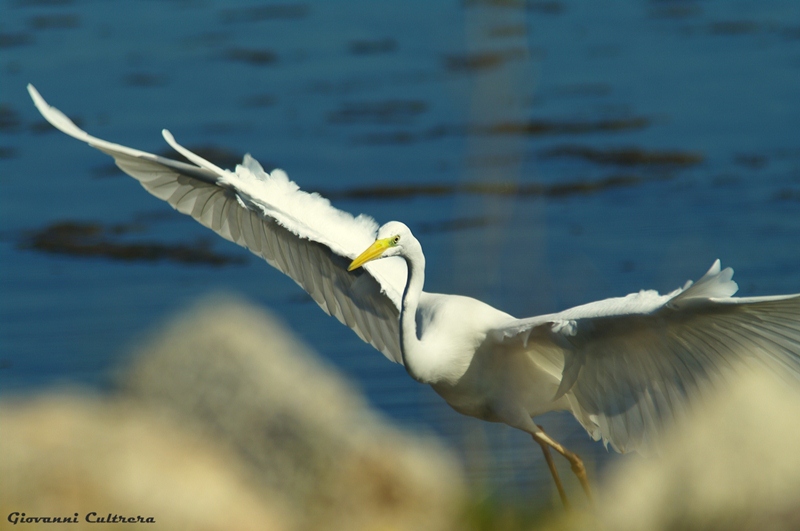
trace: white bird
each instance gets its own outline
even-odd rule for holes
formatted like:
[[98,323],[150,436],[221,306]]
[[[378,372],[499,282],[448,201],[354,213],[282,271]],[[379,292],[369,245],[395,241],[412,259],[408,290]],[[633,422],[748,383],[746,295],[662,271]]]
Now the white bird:
[[549,453],[551,447],[568,459],[588,496],[590,489],[582,461],[545,433],[532,418],[552,410],[569,410],[592,437],[620,451],[656,452],[665,427],[689,405],[695,395],[748,364],[766,366],[790,380],[800,382],[800,294],[741,298],[731,297],[738,290],[730,268],[722,269],[718,260],[700,280],[662,296],[651,290],[594,302],[549,315],[518,319],[473,298],[424,292],[425,259],[420,243],[403,223],[392,221],[379,228],[373,219],[336,210],[325,198],[304,192],[279,169],[267,174],[249,154],[234,171],[223,170],[176,143],[169,131],[162,131],[166,142],[193,164],[183,163],[98,139],[84,132],[58,110],[48,105],[32,85],[27,88],[41,114],[56,128],[113,157],[120,168],[139,181],[147,191],[226,238],[245,247],[296,281],[320,306],[393,361],[403,364],[411,378],[429,385],[458,412],[492,422],[500,422],[529,433],[541,447],[563,502],[568,502]]

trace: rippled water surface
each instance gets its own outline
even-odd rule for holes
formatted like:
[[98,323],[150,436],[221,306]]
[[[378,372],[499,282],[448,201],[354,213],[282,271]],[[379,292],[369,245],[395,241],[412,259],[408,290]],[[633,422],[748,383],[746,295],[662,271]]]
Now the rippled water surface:
[[[207,293],[221,290],[241,293],[281,316],[293,330],[344,371],[385,414],[412,428],[438,432],[462,455],[473,480],[521,497],[551,481],[527,435],[461,417],[314,305],[295,284],[253,256],[170,209],[117,170],[105,156],[52,130],[38,115],[24,89],[28,82],[92,134],[152,152],[165,153],[160,128],[168,127],[180,142],[229,168],[248,151],[268,168],[282,167],[301,187],[328,195],[338,208],[406,222],[420,237],[428,259],[427,289],[475,296],[522,318],[648,287],[666,291],[702,274],[716,258],[735,268],[742,295],[800,292],[800,4],[795,1],[450,1],[261,3],[192,0],[119,2],[68,0],[3,0],[0,21],[0,272],[0,384],[5,394],[67,383],[104,386],[122,356],[165,318]],[[541,420],[553,434],[602,467],[614,458],[567,416],[551,415]]]

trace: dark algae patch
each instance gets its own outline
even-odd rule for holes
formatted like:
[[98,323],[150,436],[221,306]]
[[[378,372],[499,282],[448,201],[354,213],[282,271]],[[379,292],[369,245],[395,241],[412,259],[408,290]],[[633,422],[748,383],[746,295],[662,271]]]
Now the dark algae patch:
[[242,48],[229,48],[224,54],[225,59],[234,62],[238,62],[254,66],[264,66],[271,65],[277,62],[278,58],[274,52],[266,49]]
[[585,195],[604,191],[610,189],[636,186],[650,180],[637,175],[613,175],[600,179],[545,184],[536,183],[496,182],[497,183],[478,182],[455,184],[415,184],[396,186],[357,187],[344,190],[334,190],[319,192],[324,196],[330,198],[369,199],[399,199],[422,196],[446,196],[460,194],[530,197],[566,197],[576,195]]
[[44,14],[34,16],[28,19],[28,25],[31,29],[36,30],[68,29],[80,27],[80,19],[78,15],[74,14]]
[[602,150],[583,146],[571,145],[565,145],[546,150],[541,155],[546,158],[576,158],[599,164],[626,166],[656,166],[687,167],[701,163],[704,158],[700,153],[685,151],[655,151],[632,147]]
[[775,200],[782,201],[791,201],[800,202],[800,189],[787,188],[783,188],[775,192],[774,196],[773,196]]
[[97,257],[125,261],[168,261],[189,264],[203,264],[217,266],[240,264],[245,261],[243,257],[221,254],[213,251],[209,242],[204,239],[190,245],[182,244],[168,244],[148,241],[127,243],[120,241],[121,236],[136,229],[127,225],[119,225],[107,227],[95,222],[63,221],[31,232],[25,236],[19,247],[48,253],[87,257]]
[[135,72],[124,75],[123,82],[126,86],[137,87],[154,87],[165,86],[167,83],[167,78],[163,75],[146,72]]
[[648,127],[651,123],[650,119],[643,117],[631,117],[629,118],[619,118],[595,120],[577,120],[573,121],[559,120],[542,120],[514,121],[502,122],[480,128],[476,131],[485,134],[508,135],[529,135],[533,136],[553,134],[582,134],[598,132],[607,132],[633,130],[639,130]]
[[277,99],[274,95],[266,93],[261,93],[259,94],[255,94],[246,97],[241,100],[241,105],[246,108],[265,108],[275,106]]
[[[518,121],[507,121],[484,124],[477,123],[459,124],[438,124],[423,130],[376,131],[353,137],[354,144],[375,145],[409,144],[447,137],[468,136],[540,136],[577,135],[624,132],[646,129],[652,124],[651,119],[643,116],[635,116],[592,120],[548,119],[534,119]],[[348,104],[328,115],[329,122],[339,124],[349,124],[353,123],[383,125],[406,123],[415,116],[427,111],[427,104],[420,100],[390,100],[383,102]]]
[[499,67],[512,60],[524,59],[527,55],[527,51],[521,48],[509,49],[511,50],[477,52],[464,54],[451,54],[444,57],[443,63],[446,70],[454,72],[473,72],[493,69]]
[[397,49],[397,42],[391,38],[384,38],[382,39],[377,39],[353,40],[348,43],[348,50],[350,54],[358,56],[391,53]]
[[504,217],[483,216],[475,217],[464,217],[433,222],[423,222],[418,227],[418,231],[424,234],[448,232],[476,229],[493,225],[507,221]]
[[467,8],[474,7],[484,7],[506,9],[513,9],[517,10],[521,9],[542,14],[558,15],[565,11],[566,8],[562,2],[553,0],[462,0],[463,6]]
[[6,133],[15,132],[20,129],[21,121],[19,112],[14,109],[10,106],[6,104],[0,104],[0,132]]
[[33,36],[28,33],[12,33],[0,32],[0,49],[22,46],[32,44],[34,40]]
[[329,122],[339,124],[353,124],[357,123],[378,124],[389,124],[406,123],[427,111],[428,107],[427,102],[420,100],[386,100],[384,101],[370,101],[345,103],[337,110],[329,114],[328,118]]

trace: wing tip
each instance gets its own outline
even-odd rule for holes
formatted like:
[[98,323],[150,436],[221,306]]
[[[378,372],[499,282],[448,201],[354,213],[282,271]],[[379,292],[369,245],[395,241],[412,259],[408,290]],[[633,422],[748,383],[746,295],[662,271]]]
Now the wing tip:
[[82,141],[89,142],[91,137],[62,112],[56,108],[48,104],[35,87],[31,83],[27,83],[27,90],[37,109],[47,122],[59,130],[66,134]]
[[44,99],[32,83],[27,83],[27,90],[34,104],[41,114],[52,124],[52,122],[48,116],[55,109],[49,105]]
[[44,101],[37,89],[36,89],[32,83],[28,83],[27,86],[27,90],[31,98],[33,99],[34,103],[36,103],[39,101]]

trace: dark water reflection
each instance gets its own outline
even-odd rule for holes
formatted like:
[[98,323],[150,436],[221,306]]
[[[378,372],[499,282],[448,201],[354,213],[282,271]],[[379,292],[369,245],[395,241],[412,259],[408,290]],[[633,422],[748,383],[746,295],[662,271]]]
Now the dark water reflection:
[[[347,373],[386,414],[407,425],[439,432],[463,455],[473,478],[520,497],[549,481],[527,437],[507,429],[462,418],[314,306],[292,283],[247,253],[217,238],[208,241],[206,230],[163,205],[109,167],[103,156],[43,126],[24,89],[32,81],[47,99],[97,136],[154,152],[164,151],[159,129],[169,127],[179,140],[227,166],[249,151],[267,167],[281,166],[304,188],[328,193],[339,208],[373,215],[380,222],[400,218],[420,233],[428,258],[428,289],[472,295],[521,317],[646,288],[668,290],[702,274],[717,256],[736,268],[742,294],[800,292],[800,4],[792,0],[760,2],[693,1],[553,2],[320,2],[271,4],[205,1],[135,2],[4,0],[0,20],[0,167],[2,302],[0,309],[0,384],[4,393],[69,382],[101,385],[130,346],[170,314],[212,289],[238,291],[278,313],[294,330]],[[64,223],[99,228],[106,244],[176,249],[200,241],[210,256],[230,257],[236,265],[131,260],[37,252],[26,236]],[[565,416],[541,419],[554,435],[604,466],[610,457]],[[137,233],[115,234],[107,229],[155,214]]]

